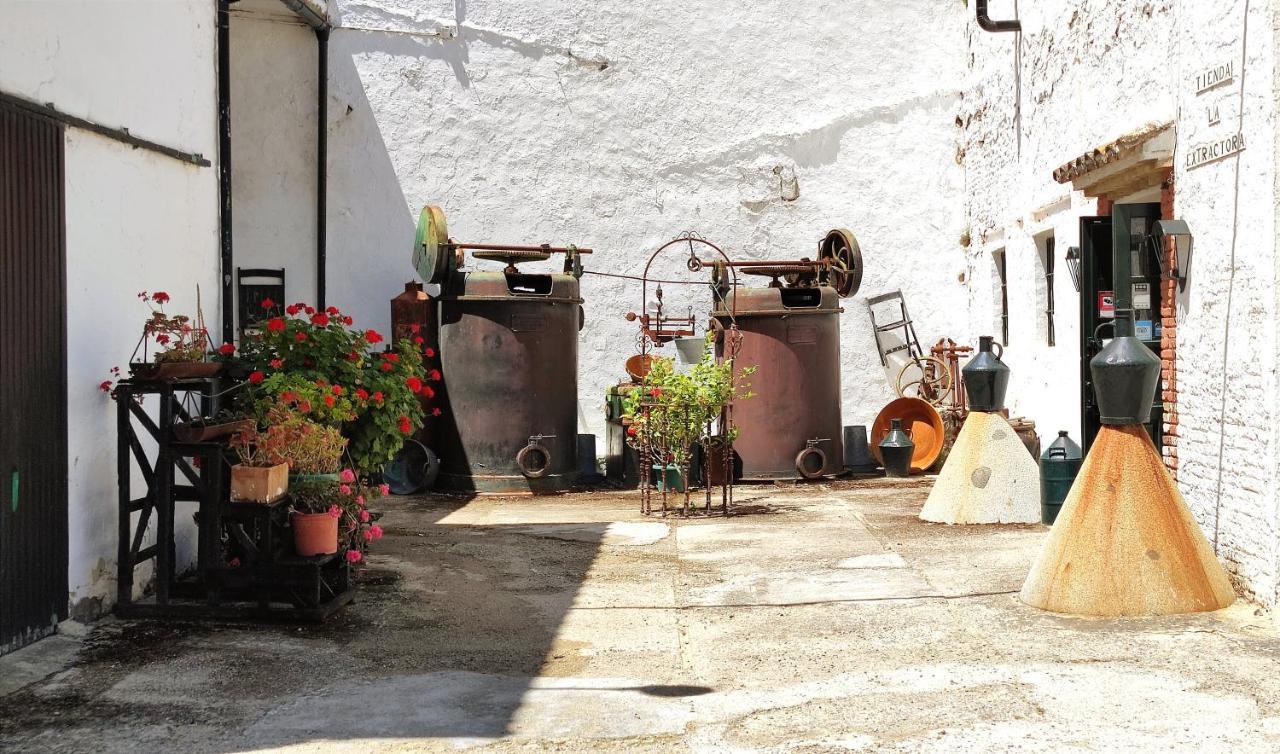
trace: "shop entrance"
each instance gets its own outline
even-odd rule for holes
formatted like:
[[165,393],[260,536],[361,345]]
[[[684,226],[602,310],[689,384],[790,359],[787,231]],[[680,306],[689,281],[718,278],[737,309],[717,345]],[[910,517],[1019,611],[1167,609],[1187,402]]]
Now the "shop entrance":
[[[1136,336],[1159,357],[1161,353],[1161,278],[1159,264],[1149,240],[1152,225],[1161,218],[1161,205],[1157,203],[1116,204],[1110,216],[1082,217],[1080,222],[1081,268],[1080,314],[1082,399],[1082,428],[1083,448],[1087,452],[1099,431],[1100,421],[1088,364],[1110,338],[1114,315],[1113,251],[1123,249],[1131,255],[1131,288]],[[1163,384],[1157,390],[1148,430],[1158,451],[1163,447]]]

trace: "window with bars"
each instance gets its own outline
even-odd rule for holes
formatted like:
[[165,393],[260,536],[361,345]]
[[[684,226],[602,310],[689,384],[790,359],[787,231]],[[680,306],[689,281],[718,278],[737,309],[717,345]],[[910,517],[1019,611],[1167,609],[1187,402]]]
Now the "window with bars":
[[1007,348],[1009,344],[1009,304],[1007,282],[1007,270],[1005,249],[1001,249],[991,253],[995,269],[995,281],[998,285],[999,319],[1000,343]]

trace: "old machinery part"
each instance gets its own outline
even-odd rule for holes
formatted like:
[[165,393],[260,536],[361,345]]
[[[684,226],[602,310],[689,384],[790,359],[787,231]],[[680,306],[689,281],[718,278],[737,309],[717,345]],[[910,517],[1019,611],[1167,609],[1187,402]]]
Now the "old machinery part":
[[540,441],[546,437],[555,437],[553,436],[539,436],[530,438],[528,444],[519,451],[516,456],[516,463],[524,475],[529,478],[536,479],[545,476],[551,466],[552,460],[551,451]]
[[810,441],[809,445],[798,454],[795,459],[795,467],[800,476],[808,481],[821,478],[827,465],[827,454]]
[[860,246],[852,231],[845,229],[833,229],[826,234],[819,244],[819,261],[830,260],[827,268],[825,282],[835,288],[840,298],[846,298],[857,294],[860,288],[864,267]]
[[477,259],[507,263],[503,271],[509,274],[518,274],[517,263],[543,261],[550,258],[550,252],[546,251],[512,250],[504,250],[502,251],[479,251],[473,252],[473,256]]
[[801,276],[807,273],[813,274],[814,266],[802,264],[770,264],[743,268],[744,274],[772,277],[768,287],[777,288],[783,287],[780,278],[787,278],[790,283],[792,277],[798,280]]
[[460,252],[452,247],[448,237],[447,224],[444,212],[439,206],[427,205],[422,208],[416,229],[415,243],[412,256],[412,264],[425,283],[434,284],[444,283],[461,264]]
[[895,386],[898,396],[921,398],[935,406],[940,405],[950,397],[954,379],[950,368],[942,359],[932,356],[915,358],[904,365],[898,374]]

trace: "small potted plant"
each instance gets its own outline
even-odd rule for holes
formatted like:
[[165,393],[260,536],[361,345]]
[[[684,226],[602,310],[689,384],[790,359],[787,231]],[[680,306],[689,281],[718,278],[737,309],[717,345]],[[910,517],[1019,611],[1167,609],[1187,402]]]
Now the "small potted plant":
[[289,479],[291,485],[299,481],[337,481],[343,455],[348,443],[339,429],[310,419],[298,410],[292,402],[280,401],[269,410],[264,420],[272,437],[271,444],[278,449],[279,457],[289,465]]
[[236,433],[230,443],[240,462],[231,468],[230,499],[234,502],[272,503],[281,498],[288,490],[289,468],[285,455],[286,437],[283,432],[273,432],[270,428],[266,431],[247,430]]
[[191,421],[176,423],[173,428],[174,437],[178,442],[189,443],[209,442],[232,436],[238,432],[254,430],[256,423],[253,419],[244,418],[242,414],[224,409],[211,417],[198,416]]
[[164,305],[170,301],[170,295],[163,291],[151,292],[142,291],[137,295],[150,309],[150,314],[143,324],[143,331],[131,360],[130,371],[137,378],[147,380],[178,379],[211,376],[220,370],[221,364],[208,360],[209,338],[198,301],[199,295],[197,290],[197,314],[195,323],[188,315],[171,315],[165,312]]
[[377,523],[379,515],[369,510],[368,504],[386,492],[386,485],[376,487],[360,483],[352,469],[342,469],[337,480],[315,479],[299,482],[292,490],[291,498],[292,506],[290,518],[296,552],[299,556],[310,557],[333,554],[342,550],[347,561],[351,563],[360,562],[369,543],[382,537],[382,529]]

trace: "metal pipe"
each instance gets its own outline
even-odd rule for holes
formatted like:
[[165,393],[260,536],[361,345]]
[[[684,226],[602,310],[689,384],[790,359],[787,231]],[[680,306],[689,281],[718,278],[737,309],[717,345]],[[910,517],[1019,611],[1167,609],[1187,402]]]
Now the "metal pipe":
[[976,17],[978,24],[983,30],[991,33],[1008,32],[1021,32],[1021,24],[1019,20],[1006,20],[996,21],[990,18],[988,12],[988,0],[976,0]]
[[232,342],[234,338],[234,292],[232,283],[233,257],[230,104],[231,89],[230,64],[229,0],[218,0],[216,13],[218,138],[220,267],[221,279],[221,325],[223,342]]
[[[570,247],[561,247],[546,245],[522,245],[488,244],[452,243],[453,248],[472,250],[491,251],[539,251],[551,253],[566,253],[570,251]],[[580,254],[590,254],[594,251],[589,248],[575,248],[574,252]]]
[[316,223],[317,306],[322,309],[326,306],[327,236],[327,121],[328,55],[329,27],[326,25],[316,29],[318,63],[317,108],[317,156]]
[[330,26],[328,20],[318,13],[316,9],[302,0],[281,0],[282,4],[288,8],[301,18],[307,24],[317,31],[323,29],[327,30]]

